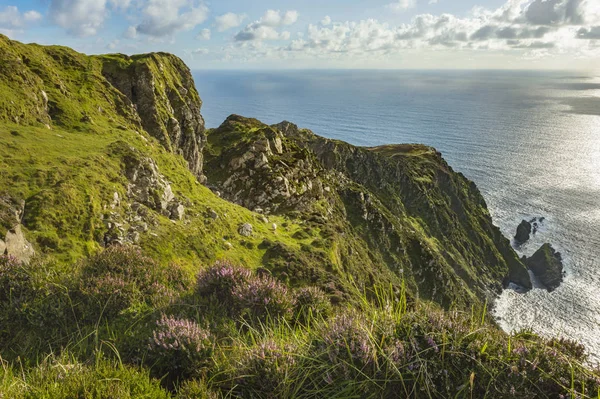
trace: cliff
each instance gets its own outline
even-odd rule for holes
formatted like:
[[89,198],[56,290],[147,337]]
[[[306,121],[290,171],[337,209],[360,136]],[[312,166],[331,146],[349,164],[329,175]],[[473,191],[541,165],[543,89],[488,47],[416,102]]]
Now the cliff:
[[256,120],[233,115],[218,128],[208,132],[206,159],[208,184],[221,193],[223,197],[250,209],[277,215],[296,216],[306,221],[307,234],[328,231],[323,248],[336,248],[336,255],[349,270],[366,265],[368,270],[376,270],[383,265],[410,284],[411,290],[423,298],[435,301],[447,307],[457,304],[465,305],[475,298],[482,300],[491,293],[500,291],[502,283],[514,282],[530,289],[529,275],[507,240],[493,224],[484,200],[475,185],[459,173],[454,172],[434,149],[416,145],[402,145],[362,148],[326,139],[286,122],[273,126],[267,126]]

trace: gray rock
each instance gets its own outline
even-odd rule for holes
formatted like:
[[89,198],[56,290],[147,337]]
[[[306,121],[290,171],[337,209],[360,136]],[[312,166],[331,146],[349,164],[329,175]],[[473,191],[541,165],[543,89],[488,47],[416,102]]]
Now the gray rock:
[[522,220],[522,221],[518,227],[517,230],[515,237],[515,242],[520,245],[526,242],[530,239],[530,236],[532,231],[532,227],[531,223],[525,220]]
[[28,263],[35,254],[35,251],[31,243],[27,241],[22,231],[20,223],[12,229],[7,232],[5,239],[6,250],[7,254],[13,256],[19,261],[24,263]]
[[218,219],[219,216],[218,216],[217,212],[212,209],[209,210],[209,215],[211,219],[215,220]]
[[555,251],[551,245],[546,243],[529,258],[525,258],[525,262],[528,267],[533,273],[547,289],[550,292],[557,288],[563,281],[563,268],[562,257],[560,253]]
[[274,147],[277,154],[282,154],[283,152],[283,147],[281,139],[278,137],[277,137],[273,139],[273,147]]
[[6,245],[4,241],[2,240],[0,240],[0,255],[4,255],[6,251]]
[[185,211],[185,207],[181,204],[174,203],[170,208],[170,218],[173,220],[182,220],[184,216]]
[[253,227],[251,224],[248,223],[242,224],[238,230],[239,234],[245,237],[248,237],[252,235],[253,233]]

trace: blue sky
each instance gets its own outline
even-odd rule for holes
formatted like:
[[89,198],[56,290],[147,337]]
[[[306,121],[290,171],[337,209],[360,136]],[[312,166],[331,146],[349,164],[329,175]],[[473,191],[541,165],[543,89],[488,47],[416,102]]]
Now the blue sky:
[[253,0],[226,0],[214,1],[192,0],[0,0],[0,32],[19,41],[66,45],[87,53],[121,52],[129,54],[153,51],[168,51],[179,55],[193,68],[268,69],[291,68],[399,68],[594,69],[600,60],[600,0],[373,0],[369,1],[345,0]]

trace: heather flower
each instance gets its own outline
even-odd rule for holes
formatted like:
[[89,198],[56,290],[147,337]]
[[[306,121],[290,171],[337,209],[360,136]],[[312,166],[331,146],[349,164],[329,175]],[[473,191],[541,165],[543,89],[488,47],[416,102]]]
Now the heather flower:
[[153,332],[149,344],[148,359],[153,362],[153,366],[161,373],[169,373],[174,376],[185,377],[194,375],[202,368],[207,366],[213,354],[213,339],[211,333],[193,321],[184,319],[180,319],[164,315],[156,322],[157,326]]
[[513,353],[522,357],[525,356],[529,353],[529,351],[525,346],[521,345],[520,345],[513,349]]
[[248,314],[252,318],[264,320],[268,317],[276,318],[288,316],[294,304],[294,301],[287,287],[278,281],[268,276],[255,276],[247,282],[247,284],[234,287],[232,294],[237,307],[244,313]]
[[270,397],[277,397],[277,389],[284,384],[291,371],[296,364],[296,359],[294,355],[296,349],[293,345],[287,344],[280,344],[273,340],[269,339],[250,348],[247,352],[243,354],[238,364],[237,371],[240,376],[236,378],[236,382],[243,388],[249,388],[254,391],[263,392]]
[[394,340],[393,342],[387,345],[384,349],[386,355],[390,361],[396,364],[402,363],[405,359],[406,354],[404,346],[402,342],[398,340]]
[[230,263],[222,261],[209,268],[200,272],[197,277],[197,292],[200,296],[213,298],[223,305],[231,307],[233,304],[233,290],[240,286],[246,285],[252,277],[251,271],[241,267],[234,266]]
[[177,293],[184,291],[187,285],[185,275],[181,269],[175,265],[164,267],[150,258],[146,257],[136,248],[124,246],[114,246],[87,260],[83,266],[80,284],[80,292],[88,299],[87,303],[93,312],[90,316],[95,319],[100,314],[109,317],[117,314],[136,303],[145,303],[150,306],[155,307],[167,305],[175,300]]
[[439,352],[439,348],[437,344],[434,339],[430,336],[426,335],[425,338],[426,341],[429,346],[434,349],[434,350],[437,354]]
[[330,362],[335,363],[346,362],[361,368],[372,363],[376,355],[376,350],[371,341],[366,321],[360,315],[353,313],[346,313],[335,318],[328,326],[322,335],[322,341],[317,344],[317,348],[325,354]]

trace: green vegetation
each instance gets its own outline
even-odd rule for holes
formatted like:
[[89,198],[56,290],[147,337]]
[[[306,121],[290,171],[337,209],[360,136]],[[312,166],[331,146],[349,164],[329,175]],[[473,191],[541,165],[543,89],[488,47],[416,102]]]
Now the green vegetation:
[[[0,389],[5,397],[83,397],[106,398],[152,397],[398,397],[526,397],[530,398],[597,397],[600,375],[584,367],[585,355],[582,346],[566,340],[545,340],[527,332],[507,336],[490,322],[486,313],[444,311],[432,303],[411,301],[403,289],[396,291],[391,287],[376,287],[369,293],[353,290],[354,303],[332,306],[327,296],[318,289],[289,289],[277,280],[228,263],[219,263],[201,272],[193,285],[173,267],[162,268],[150,288],[142,270],[159,270],[155,262],[129,247],[113,247],[79,265],[76,273],[38,264],[22,265],[4,256],[0,262],[0,291],[12,293],[0,298],[3,367],[0,371]],[[165,292],[163,300],[153,295],[137,295],[140,291]],[[126,273],[132,278],[118,281]],[[166,292],[177,283],[177,290]]]
[[[233,114],[218,128],[205,132],[200,113],[201,102],[184,62],[169,54],[86,56],[63,47],[24,45],[0,36],[0,398],[57,398],[380,397],[598,397],[598,374],[585,366],[585,349],[570,341],[543,339],[527,332],[507,336],[488,317],[487,302],[507,281],[530,285],[524,266],[491,220],[485,204],[475,185],[451,169],[434,149],[414,144],[360,148],[314,135],[287,122],[272,126]],[[20,247],[35,248],[36,257],[18,259]]]

